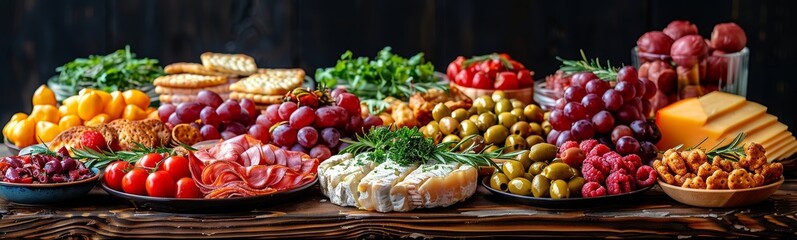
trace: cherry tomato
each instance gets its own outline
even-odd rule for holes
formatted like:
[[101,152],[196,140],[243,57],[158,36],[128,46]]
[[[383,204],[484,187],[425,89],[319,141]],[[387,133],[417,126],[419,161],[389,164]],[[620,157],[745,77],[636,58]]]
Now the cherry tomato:
[[472,87],[473,81],[472,83],[473,75],[474,77],[473,71],[466,69],[459,72],[454,79],[454,82],[461,86],[470,87]]
[[512,60],[512,59],[509,54],[505,53],[499,53],[498,55],[503,58],[507,60]]
[[486,73],[482,72],[476,72],[473,77],[472,82],[472,86],[473,88],[486,89],[492,89],[493,87],[493,83],[492,79],[489,78]]
[[163,160],[163,155],[162,155],[158,153],[149,153],[141,158],[140,160],[136,162],[136,167],[141,167],[153,169],[154,168]]
[[522,64],[514,60],[509,60],[509,61],[513,67],[512,71],[517,71],[525,69],[525,66]]
[[491,60],[489,60],[481,63],[481,70],[486,73],[489,78],[494,79],[496,78],[498,72],[500,72],[500,62]]
[[534,83],[532,74],[529,70],[525,69],[524,69],[517,71],[517,78],[518,84],[520,88],[525,88],[532,87]]
[[170,173],[175,179],[179,179],[185,177],[192,177],[189,168],[189,162],[187,158],[180,156],[171,156],[164,161],[159,170],[164,170]]
[[145,187],[146,193],[153,197],[174,197],[176,189],[176,183],[174,179],[168,171],[160,170],[150,174],[146,179],[145,183]]
[[122,180],[128,171],[132,170],[132,165],[125,161],[115,161],[107,166],[104,170],[103,179],[108,187],[119,191],[123,191],[122,186]]
[[465,60],[464,56],[459,56],[452,62],[448,65],[447,70],[446,72],[448,77],[453,80],[458,73],[461,69],[461,65]]
[[124,175],[121,183],[123,191],[127,193],[146,196],[147,194],[146,188],[145,184],[149,174],[145,169],[141,168],[135,168]]
[[189,177],[184,177],[179,179],[176,183],[176,191],[175,198],[202,198],[203,196],[193,179]]
[[517,76],[515,73],[511,72],[500,72],[498,75],[494,84],[495,89],[506,90],[511,90],[518,89],[519,86]]

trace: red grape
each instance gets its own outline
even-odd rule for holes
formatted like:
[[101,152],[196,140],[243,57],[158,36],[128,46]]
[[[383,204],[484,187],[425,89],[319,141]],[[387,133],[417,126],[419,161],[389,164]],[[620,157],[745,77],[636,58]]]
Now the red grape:
[[199,119],[200,112],[204,106],[198,103],[194,102],[183,102],[177,106],[175,112],[182,122],[186,123],[194,121]]
[[254,138],[259,140],[262,144],[266,144],[270,142],[270,137],[269,128],[263,125],[257,124],[253,124],[255,125],[250,126],[247,133]]
[[628,126],[624,125],[618,125],[612,130],[611,137],[612,142],[616,144],[619,138],[627,136],[631,137],[632,135],[633,137],[633,132]]
[[610,84],[606,81],[598,79],[593,79],[588,82],[585,88],[588,94],[589,93],[593,93],[598,95],[602,95],[605,91],[611,88]]
[[[335,126],[339,128],[344,128],[348,123],[350,119],[349,118],[349,113],[343,108],[339,106],[331,106],[331,108],[335,114],[336,118],[336,122]],[[358,113],[356,116],[360,116]]]
[[594,73],[590,72],[579,72],[581,73],[576,73],[572,75],[571,82],[571,86],[573,85],[578,86],[584,88],[588,81],[592,80],[593,79],[598,79],[598,78]]
[[242,110],[246,110],[249,114],[250,119],[254,119],[256,116],[260,114],[260,111],[257,109],[256,104],[253,100],[246,98],[242,99],[241,99],[239,104],[242,109]]
[[640,143],[640,150],[639,154],[643,161],[650,161],[654,160],[657,156],[658,154],[658,150],[656,146],[652,143],[647,141],[643,141],[641,142]]
[[618,82],[615,87],[614,89],[622,96],[624,101],[626,101],[630,100],[636,96],[636,92],[633,83],[629,82]]
[[597,113],[592,117],[592,121],[593,125],[595,128],[596,132],[601,133],[608,133],[613,130],[614,127],[615,129],[615,123],[613,115],[607,111],[604,110]]
[[219,139],[222,137],[221,136],[218,130],[215,126],[211,125],[205,125],[200,128],[200,133],[204,140],[212,140]]
[[266,110],[266,116],[269,121],[275,124],[281,121],[283,121],[279,115],[278,110],[280,106],[279,104],[271,104],[273,105],[269,105]]
[[336,129],[332,128],[326,128],[321,131],[321,139],[323,143],[329,146],[334,147],[339,143],[339,140],[341,136],[340,132]]
[[586,94],[586,90],[584,90],[584,88],[577,86],[574,85],[567,88],[564,92],[564,96],[565,100],[569,102],[580,101]]
[[242,124],[238,122],[229,122],[224,125],[224,131],[228,131],[237,134],[235,135],[240,135],[245,133],[247,132],[247,128]]
[[618,92],[613,89],[608,89],[602,96],[602,101],[604,102],[604,106],[606,110],[613,111],[619,109],[623,104],[623,97]]
[[546,142],[550,144],[556,144],[556,142],[560,133],[560,132],[554,129],[555,130],[551,130],[546,139]]
[[[341,141],[342,142],[338,145],[337,150],[337,152],[339,152],[343,150],[350,145],[349,143]],[[352,140],[349,138],[342,138],[346,140]]]
[[316,145],[318,141],[319,135],[318,131],[315,128],[308,126],[300,129],[297,134],[298,144],[304,147],[309,148],[310,148]]
[[323,161],[331,157],[331,151],[328,146],[322,145],[317,145],[311,149],[309,154],[311,157],[319,159],[319,161]]
[[184,122],[178,117],[176,113],[174,113],[170,115],[168,119],[168,123],[173,124],[171,125],[175,126]]
[[652,133],[652,128],[648,125],[647,121],[640,120],[636,120],[634,121],[633,121],[628,125],[631,129],[633,133],[634,138],[642,140],[646,140],[650,138],[650,136]]
[[271,128],[271,126],[275,125],[267,118],[266,114],[261,114],[257,116],[256,120],[256,124],[258,124],[268,127],[266,128]]
[[560,98],[555,101],[554,109],[559,110],[563,110],[563,109],[567,102],[564,98]]
[[253,122],[253,120],[251,116],[248,111],[249,110],[243,109],[242,108],[238,118],[235,120],[238,122],[248,126],[249,124],[250,126]]
[[585,108],[587,115],[593,115],[598,112],[604,109],[604,104],[600,96],[596,94],[591,93],[584,96],[581,100],[581,105]]
[[297,104],[293,102],[283,102],[283,103],[279,105],[278,113],[280,118],[284,120],[288,120],[293,112],[298,108]]
[[594,127],[590,120],[579,120],[574,123],[570,131],[571,136],[576,139],[580,141],[581,141],[593,138],[595,133]]
[[297,129],[307,126],[311,125],[315,119],[315,117],[313,109],[307,106],[302,106],[292,113],[290,117],[289,122],[292,128]]
[[358,115],[353,115],[355,116],[351,116],[349,121],[345,128],[347,132],[352,133],[362,134],[363,132],[363,125],[364,125],[362,117]]
[[635,154],[639,153],[640,147],[640,145],[638,141],[632,137],[628,136],[623,136],[618,139],[616,143],[616,152],[624,156],[631,154]]
[[615,114],[616,119],[619,124],[628,124],[635,120],[640,119],[640,114],[638,109],[630,104],[624,104]]
[[648,99],[643,99],[641,100],[642,104],[642,110],[641,114],[644,115],[641,117],[646,117],[644,118],[651,116],[652,105]]
[[175,112],[176,108],[174,105],[166,103],[167,104],[162,104],[158,109],[158,115],[159,117],[162,122],[168,122],[169,116],[173,113]]
[[333,106],[326,106],[318,108],[315,112],[314,124],[321,128],[332,127],[336,126],[338,117],[336,110]]
[[635,97],[643,97],[646,93],[646,87],[644,81],[643,83],[641,79],[637,79],[639,80],[635,81],[633,85],[634,85],[635,93],[636,94]]
[[229,122],[235,120],[239,118],[241,113],[241,108],[237,102],[233,100],[228,100],[220,105],[216,110],[217,115],[221,118],[222,122]]
[[309,150],[297,143],[298,144],[294,144],[289,150],[291,151],[298,152],[308,153],[309,151]]
[[557,147],[562,146],[565,142],[569,141],[573,141],[577,140],[573,138],[571,134],[571,131],[567,130],[563,131],[559,134],[555,144]]
[[355,116],[353,115],[360,116],[361,111],[359,99],[354,94],[348,93],[340,93],[335,99],[336,105],[341,107],[345,109],[350,115]]
[[572,121],[566,116],[565,115],[562,110],[555,110],[553,111],[552,111],[549,117],[549,121],[554,129],[561,131],[568,130],[569,130],[572,123]]
[[382,119],[376,116],[372,115],[365,118],[364,121],[363,126],[364,124],[364,129],[367,133],[369,131],[374,127],[378,127],[382,125],[383,125],[383,123]]
[[220,134],[223,139],[230,139],[235,137],[239,135],[229,131],[224,131]]
[[208,107],[203,108],[201,112],[200,113],[200,117],[201,121],[205,124],[214,126],[214,127],[218,126],[222,122],[221,121],[214,108],[210,106],[206,106]]
[[338,95],[340,95],[342,93],[347,93],[347,90],[344,88],[335,88],[337,89],[332,90],[330,94],[333,99],[337,99]]
[[655,83],[647,79],[640,79],[644,85],[645,87],[645,89],[643,98],[645,99],[649,99],[653,98],[656,94],[657,90]]
[[274,143],[280,146],[290,146],[297,143],[297,130],[293,129],[287,124],[282,124],[277,126],[272,133],[272,139]]
[[638,75],[636,69],[632,66],[624,66],[619,70],[617,74],[617,78],[618,84],[621,82],[633,82],[637,81],[638,77]]
[[584,106],[577,102],[570,102],[565,105],[565,106],[563,110],[564,115],[568,117],[570,120],[575,121],[583,119],[587,118],[586,117],[586,110]]
[[208,90],[202,90],[197,93],[196,103],[197,102],[206,106],[211,106],[209,107],[217,108],[223,103],[223,99],[216,93]]

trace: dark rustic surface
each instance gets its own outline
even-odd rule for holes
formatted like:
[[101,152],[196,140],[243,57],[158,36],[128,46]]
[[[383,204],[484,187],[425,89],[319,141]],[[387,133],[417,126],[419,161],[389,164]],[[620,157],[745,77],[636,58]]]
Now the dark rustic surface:
[[769,199],[753,206],[730,209],[695,208],[674,202],[656,187],[648,192],[635,203],[583,210],[552,210],[516,204],[495,199],[483,188],[467,201],[448,208],[415,211],[406,213],[376,213],[341,207],[328,203],[315,186],[306,195],[289,202],[247,212],[219,214],[178,214],[135,210],[97,188],[83,198],[71,203],[44,207],[38,206],[26,206],[0,201],[0,238],[53,238],[74,237],[97,238],[249,238],[378,238],[391,237],[454,238],[557,237],[574,238],[578,237],[685,238],[689,237],[796,238],[797,220],[797,180],[789,180]]
[[54,74],[55,68],[72,59],[93,54],[105,54],[129,44],[139,56],[158,58],[165,64],[180,61],[197,61],[203,51],[240,52],[254,56],[261,67],[302,67],[312,75],[318,67],[332,66],[344,50],[351,49],[358,55],[372,56],[383,47],[390,44],[398,54],[409,55],[422,51],[441,70],[458,55],[468,56],[496,51],[508,52],[536,71],[539,78],[553,72],[558,66],[555,55],[574,59],[583,48],[589,55],[611,60],[615,63],[630,63],[630,49],[641,34],[650,30],[659,30],[673,19],[688,19],[697,24],[701,35],[708,37],[715,23],[735,21],[746,30],[751,51],[748,97],[769,107],[769,111],[789,126],[797,125],[797,114],[789,104],[796,101],[793,66],[797,65],[797,48],[794,44],[797,2],[784,0],[763,1],[735,0],[694,1],[686,0],[598,1],[577,0],[573,1],[507,0],[500,1],[454,0],[333,1],[315,0],[291,1],[285,0],[245,1],[180,0],[172,1],[142,0],[118,1],[78,0],[48,1],[0,0],[0,67],[2,86],[0,90],[0,121],[4,122],[15,112],[31,110],[30,98],[36,87]]

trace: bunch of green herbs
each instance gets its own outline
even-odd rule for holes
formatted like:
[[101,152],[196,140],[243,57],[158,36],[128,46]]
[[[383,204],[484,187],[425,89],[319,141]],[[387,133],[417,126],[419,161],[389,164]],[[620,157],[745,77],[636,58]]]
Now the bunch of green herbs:
[[118,90],[122,91],[130,89],[135,89],[152,83],[155,78],[164,75],[162,67],[158,65],[158,60],[146,58],[141,59],[137,58],[135,54],[130,51],[130,46],[124,48],[104,56],[91,55],[87,58],[79,58],[65,64],[55,70],[60,74],[54,78],[54,82],[68,88],[69,91],[76,93],[81,89],[86,88],[91,88],[98,89],[109,92]]

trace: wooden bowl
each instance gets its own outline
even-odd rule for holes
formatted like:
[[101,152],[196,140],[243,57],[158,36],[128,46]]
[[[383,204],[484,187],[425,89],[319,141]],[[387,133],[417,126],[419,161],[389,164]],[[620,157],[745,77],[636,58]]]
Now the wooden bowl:
[[733,190],[717,190],[697,189],[685,188],[668,184],[660,180],[658,182],[663,191],[674,200],[691,206],[717,208],[726,208],[743,206],[755,204],[765,200],[775,192],[776,192],[784,181],[783,176],[779,181],[763,186],[754,188]]
[[[505,94],[507,99],[516,99],[526,104],[532,103],[534,94],[534,87],[528,87],[515,90],[502,90]],[[456,88],[460,90],[464,94],[474,100],[481,96],[490,96],[497,90],[493,89],[482,89],[466,87],[458,85],[452,81],[450,84],[451,88]]]

